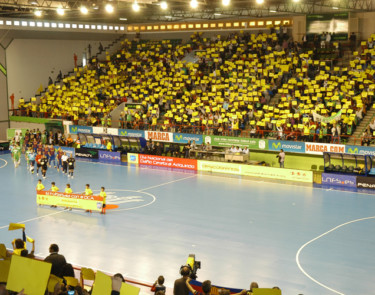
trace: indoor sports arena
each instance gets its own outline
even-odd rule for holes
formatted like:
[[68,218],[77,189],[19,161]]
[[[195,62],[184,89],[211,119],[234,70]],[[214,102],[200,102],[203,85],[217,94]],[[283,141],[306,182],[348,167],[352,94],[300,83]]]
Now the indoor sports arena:
[[375,259],[372,252],[375,242],[375,0],[332,1],[300,0],[160,0],[66,1],[0,0],[0,202],[0,295],[245,295],[372,294]]

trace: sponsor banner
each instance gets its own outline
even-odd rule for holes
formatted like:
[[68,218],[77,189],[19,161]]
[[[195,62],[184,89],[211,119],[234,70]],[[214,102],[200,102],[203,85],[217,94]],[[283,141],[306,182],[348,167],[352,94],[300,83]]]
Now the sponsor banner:
[[268,140],[268,144],[270,152],[271,151],[280,151],[280,149],[282,149],[286,152],[305,153],[305,143],[303,142],[290,141],[272,140]]
[[119,165],[121,162],[121,153],[119,152],[111,152],[107,151],[99,150],[99,161],[102,162],[118,163]]
[[118,129],[116,128],[99,127],[92,127],[93,133],[96,134],[105,134],[118,135]]
[[118,129],[118,135],[120,136],[137,137],[145,137],[145,134],[143,130],[139,130],[125,129]]
[[76,157],[80,157],[90,159],[98,159],[99,157],[99,151],[96,149],[79,148],[75,149],[75,155]]
[[73,125],[69,125],[69,132],[70,134],[87,133],[93,133],[93,127],[89,126],[83,126]]
[[364,155],[375,155],[375,148],[373,147],[358,146],[350,145],[346,145],[345,147],[345,151],[346,153]]
[[150,155],[138,154],[139,164],[155,166],[158,166],[172,168],[176,168],[192,170],[197,170],[197,160],[193,159],[189,159],[179,158],[170,157],[158,156]]
[[208,136],[204,136],[204,141],[205,143],[209,142],[212,146],[223,147],[230,147],[234,145],[235,146],[243,147],[247,146],[250,149],[263,149],[267,150],[268,148],[268,140],[266,139],[248,138],[237,137],[233,137],[219,136],[212,135]]
[[101,211],[103,204],[103,198],[99,196],[92,196],[94,195],[89,196],[80,194],[69,194],[61,192],[43,191],[38,191],[36,200],[37,204],[42,205],[51,205],[63,207],[68,207],[81,209],[88,210]]
[[375,177],[370,177],[358,176],[356,177],[357,183],[356,181],[357,187],[358,188],[375,189]]
[[312,154],[317,154],[322,155],[324,151],[325,152],[340,153],[345,153],[345,145],[334,144],[320,143],[306,142],[305,145],[305,153]]
[[131,153],[127,153],[127,158],[128,164],[139,164],[139,159],[138,154]]
[[55,150],[55,154],[57,155],[57,152],[60,147],[62,151],[66,152],[66,153],[70,158],[71,153],[72,154],[74,158],[75,156],[75,149],[71,147],[58,146],[54,146]]
[[[230,293],[231,294],[240,293],[244,290],[243,289],[239,289],[233,288],[225,287],[214,285],[212,285],[211,289],[210,294],[215,295],[219,295],[220,291],[228,290]],[[203,293],[202,286],[202,282],[198,282],[198,281],[193,280],[189,282],[193,289],[197,291],[198,292]]]
[[200,146],[203,142],[203,136],[199,134],[191,134],[177,133],[173,133],[173,142],[176,143],[188,143],[188,141],[189,141],[193,142],[195,139],[195,143]]
[[145,131],[145,138],[147,141],[151,139],[154,141],[165,142],[173,142],[173,133],[168,132],[150,131]]
[[338,174],[330,173],[322,173],[322,184],[337,186],[346,187],[351,187],[355,188],[357,184],[356,179],[358,177],[351,175]]
[[204,161],[198,160],[198,171],[205,171],[223,173],[241,175],[245,176],[260,177],[277,179],[313,183],[313,172],[311,171],[292,169],[278,168],[262,166],[252,165],[246,165],[227,163]]

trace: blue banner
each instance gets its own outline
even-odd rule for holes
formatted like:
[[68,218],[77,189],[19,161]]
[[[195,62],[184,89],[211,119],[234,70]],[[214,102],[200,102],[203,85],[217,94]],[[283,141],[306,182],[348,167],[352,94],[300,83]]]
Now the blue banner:
[[118,135],[120,136],[137,137],[145,137],[145,134],[143,130],[139,130],[125,129],[119,129],[118,131]]
[[[234,288],[218,286],[216,285],[212,285],[210,294],[213,295],[218,295],[220,290],[228,290],[231,294],[236,293],[240,293],[243,289]],[[189,282],[193,289],[201,293],[203,292],[202,287],[202,282],[192,280]],[[191,292],[188,294],[192,294]]]
[[70,134],[87,133],[93,133],[93,128],[90,126],[83,126],[73,125],[69,125],[69,132]]
[[375,148],[373,147],[358,146],[350,145],[346,145],[345,147],[345,151],[346,153],[364,155],[375,155]]
[[336,186],[346,187],[350,187],[354,188],[357,187],[357,177],[352,175],[337,174],[331,173],[322,173],[322,184]]
[[174,133],[173,136],[173,142],[176,143],[188,143],[188,141],[194,142],[192,141],[195,140],[195,142],[198,146],[199,145],[203,143],[203,136],[199,134],[190,134],[178,133]]
[[268,141],[269,145],[269,150],[272,151],[280,151],[281,148],[282,150],[283,148],[284,152],[304,153],[305,153],[305,144],[304,142],[288,141],[274,140],[270,140]]
[[119,152],[111,152],[107,151],[99,150],[99,161],[102,162],[107,162],[120,164],[121,162],[121,153]]
[[72,153],[74,158],[75,156],[75,148],[62,146],[54,146],[55,150],[55,157],[57,154],[57,152],[60,147],[63,152],[67,152],[66,153],[70,158],[70,156]]

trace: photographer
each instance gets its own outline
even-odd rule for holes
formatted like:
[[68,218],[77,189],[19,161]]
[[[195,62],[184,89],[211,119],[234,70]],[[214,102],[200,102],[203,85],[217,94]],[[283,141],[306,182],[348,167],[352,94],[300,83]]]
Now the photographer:
[[191,269],[187,266],[183,266],[180,271],[180,273],[182,277],[179,279],[175,280],[174,285],[173,294],[176,295],[188,295],[189,293],[189,289],[187,286],[186,282],[188,279],[191,272]]

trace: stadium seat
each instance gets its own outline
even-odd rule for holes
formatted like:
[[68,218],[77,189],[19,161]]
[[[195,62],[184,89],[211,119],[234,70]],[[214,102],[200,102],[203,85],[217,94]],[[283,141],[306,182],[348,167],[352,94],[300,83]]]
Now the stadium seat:
[[94,281],[95,279],[95,273],[92,269],[88,268],[81,268],[80,278],[81,286],[84,286],[84,281]]

